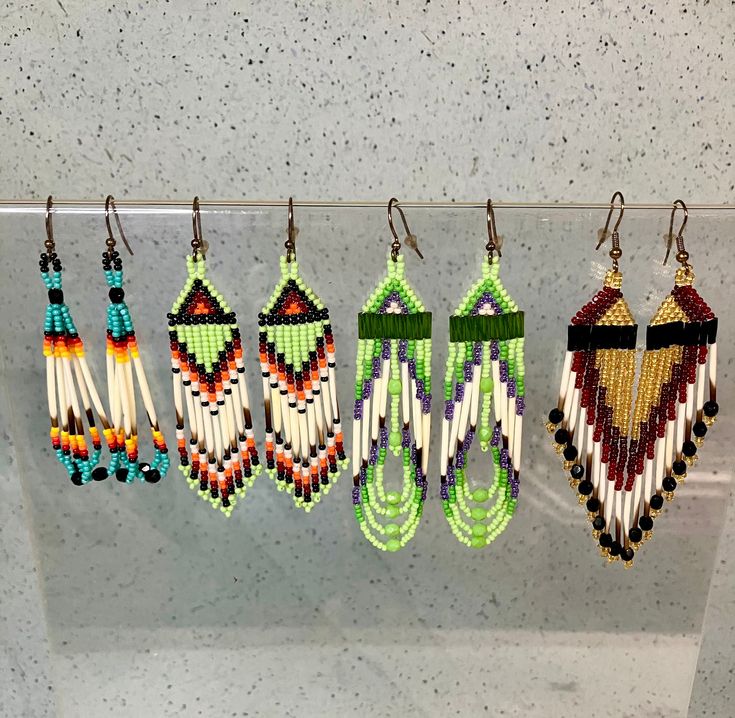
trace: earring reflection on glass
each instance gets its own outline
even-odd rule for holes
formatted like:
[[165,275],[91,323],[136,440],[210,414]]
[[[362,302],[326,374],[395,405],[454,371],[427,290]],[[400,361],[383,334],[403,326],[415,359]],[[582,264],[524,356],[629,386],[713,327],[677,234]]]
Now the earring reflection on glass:
[[[630,520],[629,539],[636,545],[651,535],[653,520],[662,508],[665,498],[672,501],[676,488],[684,482],[688,468],[697,460],[697,451],[719,410],[716,400],[716,351],[717,317],[692,285],[695,278],[683,240],[683,232],[688,220],[688,211],[684,201],[676,200],[672,210],[667,241],[666,263],[674,240],[677,248],[676,259],[680,265],[675,274],[674,288],[661,304],[647,327],[646,350],[643,355],[638,394],[633,417],[633,430],[627,469],[625,517]],[[673,223],[677,209],[683,210],[684,218],[678,233],[673,235]],[[709,388],[708,397],[705,402],[705,391]]]
[[[192,207],[193,234],[191,255],[187,256],[187,280],[168,316],[177,427],[176,431],[180,468],[192,489],[198,491],[200,497],[229,516],[238,498],[242,498],[261,470],[255,443],[246,379],[242,344],[235,313],[207,277],[205,258],[206,247],[202,237],[199,198],[195,197]],[[186,446],[184,404],[189,427],[191,460]]]
[[[112,195],[108,195],[105,202],[105,219],[108,236],[105,250],[102,256],[102,265],[109,290],[110,301],[107,311],[107,379],[111,427],[116,443],[108,470],[109,475],[115,475],[119,482],[133,483],[137,479],[155,484],[166,475],[170,462],[165,441],[159,426],[152,398],[139,351],[131,315],[125,300],[122,259],[117,249],[110,221],[110,208],[114,215],[120,236],[129,253],[133,254],[123,231]],[[154,450],[154,456],[150,463],[139,461],[135,391],[136,379],[150,425]],[[98,468],[99,478],[103,478],[102,473]]]
[[[111,453],[116,450],[116,442],[85,357],[84,347],[64,298],[62,286],[62,264],[56,252],[52,223],[53,201],[50,195],[47,200],[45,219],[47,239],[39,263],[41,276],[48,293],[48,303],[45,316],[43,352],[46,360],[47,395],[51,427],[50,435],[53,448],[59,461],[65,468],[73,484],[79,486],[107,476],[107,469],[98,465],[101,455],[101,440],[94,416],[96,411]],[[91,454],[85,438],[85,420],[87,424],[92,445]]]
[[[372,292],[358,316],[358,335],[353,432],[353,505],[355,516],[366,538],[378,549],[393,552],[405,546],[415,533],[422,513],[426,496],[430,427],[431,390],[431,316],[405,278],[404,258],[400,253],[401,244],[393,223],[393,209],[398,210],[407,235],[405,241],[423,259],[396,198],[392,198],[388,205],[388,219],[393,238],[387,264],[387,274]],[[390,489],[386,487],[384,471],[388,451],[402,459],[403,479],[401,485]]]
[[289,197],[286,254],[280,258],[281,279],[258,317],[260,362],[263,385],[266,429],[266,469],[280,490],[289,490],[296,505],[308,511],[328,492],[348,463],[345,455],[337,396],[335,350],[328,309],[300,276],[295,243],[297,231],[293,221],[293,200]]
[[[519,489],[522,424],[525,401],[524,336],[524,314],[508,294],[499,277],[501,239],[497,234],[492,201],[487,201],[487,226],[488,230],[487,257],[483,257],[481,277],[472,284],[450,320],[450,338],[444,386],[445,405],[441,439],[441,495],[444,513],[456,538],[468,546],[479,549],[492,542],[505,528],[515,512]],[[494,477],[485,486],[478,482],[471,489],[467,466],[468,454],[476,437],[483,452],[491,451]]]
[[618,264],[621,255],[618,230],[624,213],[624,199],[619,191],[612,196],[605,228],[600,230],[597,248],[610,236],[608,230],[616,198],[620,200],[620,213],[612,232],[611,269],[606,272],[602,289],[576,313],[568,328],[567,346],[558,403],[549,413],[547,428],[553,435],[557,453],[563,455],[564,469],[569,472],[569,482],[578,494],[580,503],[585,504],[593,527],[593,535],[599,542],[601,554],[611,560],[622,558],[626,565],[631,566],[634,552],[627,534],[627,521],[624,513],[625,471],[628,455],[628,442],[635,376],[635,347],[637,328],[621,289],[622,279]]

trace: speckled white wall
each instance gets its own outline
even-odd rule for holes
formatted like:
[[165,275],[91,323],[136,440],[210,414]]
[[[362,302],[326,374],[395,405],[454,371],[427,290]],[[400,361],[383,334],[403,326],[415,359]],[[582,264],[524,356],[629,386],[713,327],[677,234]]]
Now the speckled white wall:
[[[733,91],[735,9],[724,2],[475,2],[118,2],[106,5],[75,0],[5,3],[0,11],[0,194],[4,197],[179,197],[343,199],[483,199],[606,200],[616,188],[635,201],[729,202],[735,188]],[[466,568],[432,516],[418,548],[386,573],[385,605],[376,607],[376,630],[353,624],[352,604],[371,616],[372,573],[385,567],[354,538],[349,521],[325,532],[315,548],[336,559],[319,575],[313,561],[273,564],[258,522],[296,532],[291,516],[260,486],[258,513],[248,513],[235,531],[255,553],[241,569],[253,580],[229,590],[229,566],[210,572],[191,543],[227,540],[232,536],[195,513],[185,487],[167,487],[179,513],[159,531],[157,510],[136,495],[107,506],[92,493],[75,504],[62,486],[44,487],[45,474],[18,477],[17,465],[49,467],[48,456],[9,446],[22,427],[40,428],[43,411],[21,413],[8,379],[33,362],[38,293],[24,294],[35,278],[24,249],[38,233],[25,218],[2,220],[2,256],[21,265],[24,285],[3,294],[18,352],[2,364],[0,443],[0,527],[4,566],[0,712],[9,715],[139,715],[145,705],[157,707],[152,715],[213,715],[226,709],[254,715],[415,714],[501,710],[510,715],[589,715],[591,699],[581,668],[602,660],[624,668],[610,683],[600,715],[685,715],[718,524],[722,490],[688,504],[679,563],[666,563],[663,584],[652,573],[631,581],[632,595],[608,578],[600,579],[611,595],[641,596],[647,611],[630,618],[622,598],[601,619],[593,599],[564,585],[589,558],[547,556],[549,535],[573,545],[572,520],[538,526],[546,494],[517,518],[516,532],[498,559]],[[691,715],[722,715],[733,681],[725,659],[734,622],[709,605]],[[514,255],[566,282],[574,270],[563,257],[546,264],[562,232],[584,247],[577,230],[593,221],[565,215],[561,225],[540,225],[532,215],[507,220],[508,235],[521,238]],[[193,580],[207,597],[223,590],[230,623],[224,630],[183,596]],[[151,305],[163,306],[171,291],[152,273],[157,249],[144,242],[134,283],[148,271]],[[320,249],[331,252],[330,231],[356,232],[344,215],[311,219]],[[469,219],[417,218],[423,237],[436,227],[471,237]],[[345,263],[352,296],[338,297],[345,326],[365,282]],[[723,248],[706,256],[722,300],[729,257]],[[733,571],[723,568],[713,583],[712,600],[725,605]],[[461,566],[434,599],[432,565]],[[544,317],[548,299],[530,278],[523,298]],[[546,464],[530,427],[528,464],[543,478]],[[314,630],[291,630],[305,600],[318,618]],[[277,236],[272,215],[248,223],[251,235]],[[214,233],[239,239],[241,227],[213,217]],[[733,225],[709,217],[704,234],[721,237]],[[284,680],[283,661],[306,666],[300,679]],[[176,229],[156,218],[162,242],[172,242]],[[650,216],[636,227],[655,238],[659,220]],[[144,538],[152,556],[127,543],[130,531]],[[208,679],[211,664],[234,669],[234,680],[222,674]],[[77,239],[83,225],[59,218],[60,226]],[[366,221],[359,239],[376,235],[382,223]],[[543,362],[542,346],[529,355],[529,372]],[[324,586],[338,589],[321,613]],[[275,626],[281,599],[288,615],[284,626]],[[642,262],[652,268],[659,252],[645,250]],[[452,299],[444,288],[433,298],[442,307]],[[731,506],[725,536],[733,536],[735,507]],[[78,606],[76,590],[99,598]],[[143,328],[152,336],[157,319],[145,317]],[[148,226],[132,224],[132,235],[147,236]],[[488,632],[470,631],[479,616]],[[68,252],[86,258],[72,238]],[[534,254],[524,239],[534,230]],[[712,461],[727,476],[726,459]],[[441,270],[431,280],[445,287]],[[502,647],[488,659],[488,645]]]

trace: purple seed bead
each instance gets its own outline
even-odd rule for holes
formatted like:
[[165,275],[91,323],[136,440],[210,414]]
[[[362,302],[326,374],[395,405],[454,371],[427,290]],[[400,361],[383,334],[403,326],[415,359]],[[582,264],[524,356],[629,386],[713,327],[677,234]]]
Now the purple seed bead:
[[500,440],[501,434],[500,428],[497,424],[493,429],[493,433],[491,441],[491,446],[497,446],[500,444]]
[[456,458],[456,469],[463,469],[465,465],[466,456],[464,450],[458,450]]
[[501,468],[507,469],[509,467],[508,454],[508,450],[504,448],[500,450],[500,464]]
[[399,340],[398,349],[398,358],[401,363],[405,363],[407,360],[407,347],[408,343],[407,340]]
[[447,468],[447,484],[454,486],[456,483],[456,479],[455,468],[453,464],[450,464]]
[[420,379],[416,379],[416,398],[421,399],[423,398],[425,390],[424,380]]
[[416,380],[416,363],[414,359],[409,359],[408,362],[409,377],[414,380]]
[[409,448],[411,444],[410,430],[406,428],[402,428],[402,439],[401,444],[402,448]]
[[442,499],[445,500],[449,500],[449,496],[448,487],[446,484],[442,484],[440,488],[440,494]]
[[470,429],[467,433],[464,440],[463,445],[463,452],[468,453],[471,446],[475,435],[474,431]]
[[359,504],[360,502],[360,491],[359,487],[353,487],[352,492],[352,498],[353,504]]
[[517,396],[516,399],[516,414],[520,416],[524,415],[525,407],[525,396]]
[[378,459],[378,445],[371,445],[369,451],[369,462],[372,466],[376,464]]
[[362,399],[358,399],[355,403],[353,416],[355,420],[361,420],[363,411],[363,403]]
[[370,398],[372,391],[372,379],[366,379],[363,384],[363,390],[362,399],[366,399]]
[[388,444],[389,433],[387,427],[384,426],[379,428],[379,442],[380,448],[384,449],[387,448]]
[[454,402],[451,400],[445,400],[445,419],[449,421],[453,420],[454,412]]
[[431,409],[431,405],[432,395],[429,393],[422,398],[422,414],[429,414]]
[[470,382],[472,378],[473,374],[473,362],[466,361],[464,365],[464,376],[465,382]]
[[502,383],[506,383],[508,379],[508,366],[506,361],[502,360],[499,363],[499,368],[500,380]]
[[455,402],[458,403],[462,402],[464,397],[464,383],[456,383],[455,390]]
[[362,466],[361,465],[359,472],[359,478],[361,486],[365,486],[366,484],[366,468]]
[[473,362],[475,366],[480,366],[482,361],[482,343],[478,342],[474,344],[473,351]]
[[515,397],[516,393],[516,383],[515,379],[511,378],[508,380],[507,391],[507,397],[511,398]]
[[491,341],[491,361],[495,361],[499,359],[499,345],[497,340]]
[[382,360],[390,359],[391,353],[391,345],[389,340],[384,340],[382,347]]

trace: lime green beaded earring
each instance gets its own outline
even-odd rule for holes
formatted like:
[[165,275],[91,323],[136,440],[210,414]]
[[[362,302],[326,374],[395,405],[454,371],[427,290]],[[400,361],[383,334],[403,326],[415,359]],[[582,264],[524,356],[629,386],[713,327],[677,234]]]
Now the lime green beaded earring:
[[293,199],[289,198],[288,237],[285,243],[286,253],[280,260],[281,278],[258,317],[259,331],[259,349],[263,387],[266,430],[266,469],[280,491],[287,490],[292,494],[295,504],[308,512],[331,488],[348,462],[345,456],[337,395],[335,349],[328,309],[299,275],[295,241],[297,231],[293,221]]
[[[193,202],[193,227],[192,254],[187,257],[188,279],[168,315],[168,320],[177,426],[176,431],[180,469],[192,489],[198,491],[200,497],[229,516],[238,497],[242,498],[261,470],[255,442],[247,387],[242,345],[236,316],[206,275],[205,248],[201,233],[199,201],[197,196]],[[189,425],[191,461],[184,434],[184,403]]]
[[[353,432],[353,482],[352,499],[355,516],[365,537],[378,549],[393,552],[403,548],[414,535],[421,517],[426,496],[430,428],[431,388],[431,316],[406,280],[404,258],[399,255],[401,244],[393,224],[392,209],[397,208],[407,234],[406,242],[423,259],[396,198],[392,198],[388,205],[388,220],[394,239],[388,259],[388,272],[371,294],[358,317],[358,335]],[[402,457],[403,481],[398,489],[386,490],[383,473],[388,449],[396,456]],[[385,422],[390,395],[390,430]]]
[[[450,338],[444,388],[445,404],[441,440],[441,495],[444,513],[453,533],[459,541],[473,548],[481,548],[492,542],[505,528],[515,512],[519,488],[522,422],[525,405],[523,349],[524,316],[505,289],[499,277],[500,238],[497,234],[492,203],[488,199],[487,208],[488,237],[487,260],[483,259],[482,275],[470,288],[450,320]],[[494,475],[490,484],[477,483],[471,488],[467,470],[467,458],[476,434],[483,452],[491,451]]]

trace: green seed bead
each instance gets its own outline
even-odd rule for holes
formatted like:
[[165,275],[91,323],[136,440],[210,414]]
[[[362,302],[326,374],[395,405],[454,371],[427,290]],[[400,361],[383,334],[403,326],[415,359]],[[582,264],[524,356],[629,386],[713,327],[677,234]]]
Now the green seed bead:
[[481,442],[489,442],[492,437],[492,430],[488,427],[481,427],[478,433],[479,438]]
[[397,539],[394,538],[387,541],[386,546],[387,551],[392,552],[397,552],[401,547],[401,542]]
[[478,488],[473,492],[472,497],[473,500],[478,503],[484,503],[488,498],[488,493],[487,489],[482,488]]
[[470,512],[471,516],[474,521],[482,521],[486,518],[487,514],[487,510],[483,508],[479,507],[475,507]]
[[390,537],[395,537],[399,535],[400,531],[400,527],[396,524],[391,523],[385,526],[385,533]]
[[483,524],[475,524],[472,528],[472,533],[474,537],[484,537],[487,532],[487,527]]
[[402,437],[400,432],[396,431],[390,432],[389,439],[389,444],[392,448],[396,448],[400,446]]
[[474,536],[471,540],[471,547],[477,549],[485,547],[487,543],[485,536]]
[[391,519],[398,517],[400,514],[400,510],[398,506],[393,505],[389,505],[386,509],[386,516]]
[[395,396],[400,394],[402,389],[402,384],[400,380],[395,378],[389,380],[388,386],[388,390],[391,395]]
[[401,499],[401,495],[398,492],[392,491],[387,493],[386,498],[387,503],[391,505],[396,505],[400,503]]
[[492,392],[493,388],[493,381],[490,377],[486,377],[481,379],[480,384],[480,388],[483,393],[488,393]]

